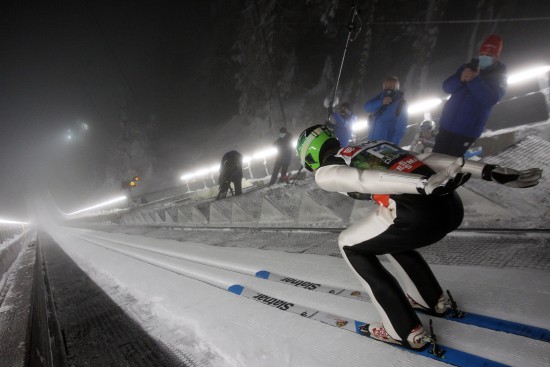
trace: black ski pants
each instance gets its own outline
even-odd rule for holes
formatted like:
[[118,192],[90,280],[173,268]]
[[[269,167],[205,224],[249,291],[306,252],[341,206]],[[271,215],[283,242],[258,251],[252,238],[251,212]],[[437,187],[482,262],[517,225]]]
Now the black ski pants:
[[281,173],[281,177],[285,176],[287,173],[289,165],[289,163],[283,163],[281,160],[277,159],[274,164],[273,170],[271,178],[269,185],[273,185],[276,181],[280,170]]
[[459,134],[454,133],[447,131],[443,129],[440,129],[436,137],[435,145],[432,152],[444,154],[452,156],[461,157],[463,156],[476,139]]
[[[384,325],[387,330],[394,330],[404,342],[412,329],[421,323],[396,279],[380,262],[376,255],[388,254],[394,265],[401,268],[401,274],[417,291],[431,309],[436,305],[443,291],[433,273],[424,259],[415,249],[430,245],[442,239],[461,224],[464,212],[462,202],[456,193],[440,197],[434,197],[415,195],[392,195],[395,205],[392,224],[391,222],[384,231],[383,222],[377,214],[363,223],[358,222],[350,235],[342,233],[339,240],[341,251],[357,275],[367,283],[366,288],[382,315]],[[348,243],[361,237],[361,225],[367,238],[354,244]],[[379,208],[383,211],[389,209]],[[378,234],[371,236],[372,232]]]

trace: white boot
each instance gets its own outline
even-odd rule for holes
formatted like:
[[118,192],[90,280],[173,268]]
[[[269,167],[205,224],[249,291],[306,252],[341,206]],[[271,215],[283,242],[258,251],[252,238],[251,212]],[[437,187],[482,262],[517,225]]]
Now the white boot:
[[451,307],[450,303],[446,300],[445,296],[442,292],[437,304],[434,307],[434,309],[429,309],[418,303],[407,294],[407,298],[413,309],[419,310],[430,315],[438,317],[442,317],[449,311]]
[[368,330],[369,336],[373,338],[384,342],[397,344],[408,348],[415,349],[420,349],[424,347],[427,343],[426,337],[428,336],[421,325],[416,326],[408,335],[406,343],[402,341],[392,338],[387,332],[382,323],[376,322],[369,324]]

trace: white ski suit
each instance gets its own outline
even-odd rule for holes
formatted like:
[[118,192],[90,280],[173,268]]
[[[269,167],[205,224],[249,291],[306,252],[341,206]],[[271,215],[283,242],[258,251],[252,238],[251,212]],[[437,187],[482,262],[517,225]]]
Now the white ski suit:
[[[385,254],[404,283],[406,294],[423,307],[433,310],[443,293],[442,289],[425,260],[415,249],[435,243],[462,224],[463,208],[460,198],[454,191],[441,196],[426,195],[433,191],[429,178],[453,164],[457,158],[434,153],[415,156],[416,155],[386,141],[372,141],[358,145],[342,148],[327,157],[315,174],[316,183],[324,190],[345,193],[356,199],[372,199],[379,204],[377,211],[358,221],[340,234],[338,241],[343,258],[369,294],[381,316],[383,325],[392,338],[405,343],[410,332],[421,323],[396,279],[382,265],[376,256]],[[484,163],[468,162],[458,170],[471,173],[472,177],[481,178]]]

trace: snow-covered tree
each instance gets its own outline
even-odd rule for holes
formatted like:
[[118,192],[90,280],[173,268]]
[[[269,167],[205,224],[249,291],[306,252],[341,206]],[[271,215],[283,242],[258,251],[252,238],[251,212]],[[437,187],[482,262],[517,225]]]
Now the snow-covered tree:
[[405,30],[410,34],[416,35],[412,44],[412,52],[411,64],[406,79],[405,85],[409,94],[413,96],[421,94],[426,91],[429,72],[429,68],[439,35],[439,23],[435,22],[442,19],[446,9],[447,0],[429,0],[426,7],[421,14],[423,15],[420,19],[424,20],[424,24],[413,24],[404,26]]
[[126,100],[123,95],[120,111],[119,120],[120,133],[118,137],[112,141],[111,145],[107,149],[107,160],[104,167],[104,174],[103,183],[101,189],[111,189],[114,187],[120,187],[120,183],[137,175],[143,178],[152,177],[155,154],[151,146],[151,140],[158,128],[158,122],[155,115],[150,115],[146,123],[138,123],[130,120],[128,116]]

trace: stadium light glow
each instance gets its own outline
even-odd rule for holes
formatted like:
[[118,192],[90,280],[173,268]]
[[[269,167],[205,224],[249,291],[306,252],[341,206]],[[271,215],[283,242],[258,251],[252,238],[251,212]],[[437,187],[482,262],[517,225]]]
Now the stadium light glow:
[[[278,149],[275,147],[271,147],[257,152],[251,156],[247,155],[243,156],[243,163],[248,165],[250,171],[250,162],[253,160],[263,161],[265,165],[267,158],[274,156],[278,154]],[[180,176],[181,181],[188,181],[192,179],[206,176],[211,175],[218,172],[220,168],[220,164],[205,168],[207,167],[197,169],[196,171],[190,173],[186,173]],[[295,140],[293,145],[297,145],[297,140]]]
[[530,79],[537,76],[544,74],[550,71],[550,65],[545,65],[547,66],[542,66],[536,67],[529,69],[510,75],[507,80],[508,84],[513,84]]
[[10,220],[0,219],[0,224],[11,224],[26,225],[29,223],[27,222],[23,222]]
[[124,200],[128,198],[124,195],[112,199],[102,203],[86,208],[76,211],[72,213],[68,213],[67,215],[73,215],[87,211],[105,206],[119,202]]
[[435,107],[442,103],[442,99],[438,98],[433,98],[418,102],[410,105],[407,111],[410,114],[421,112],[423,113],[431,110]]
[[210,173],[210,169],[206,168],[203,168],[195,172],[195,176],[204,176]]
[[180,177],[182,181],[183,180],[186,181],[191,179],[195,177],[194,173],[187,173],[189,174],[185,174]]
[[352,131],[358,131],[363,130],[368,127],[368,120],[357,120],[352,126]]
[[261,160],[275,155],[279,153],[278,152],[277,148],[273,147],[271,148],[265,149],[256,153],[251,157],[254,159]]
[[[409,105],[408,110],[408,114],[413,114],[424,113],[424,119],[431,119],[430,111],[444,102],[450,99],[451,95],[446,95],[445,97],[439,98],[432,98],[420,101]],[[507,80],[509,84],[513,84],[536,77],[540,76],[550,71],[550,65],[545,65],[532,68],[510,75]],[[246,154],[243,158],[243,163],[247,164],[252,178],[252,172],[250,166],[252,160],[262,161],[266,165],[266,158],[279,154],[277,148],[273,147],[256,152],[251,156]],[[219,170],[219,166],[211,166],[213,167],[199,169],[194,172],[184,174],[180,176],[181,180],[186,181],[203,176],[213,174]],[[359,131],[368,128],[368,120],[357,120],[352,127],[352,131]],[[72,137],[70,129],[66,136],[69,141]],[[293,144],[294,148],[297,144],[297,140],[293,140]]]

